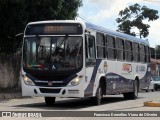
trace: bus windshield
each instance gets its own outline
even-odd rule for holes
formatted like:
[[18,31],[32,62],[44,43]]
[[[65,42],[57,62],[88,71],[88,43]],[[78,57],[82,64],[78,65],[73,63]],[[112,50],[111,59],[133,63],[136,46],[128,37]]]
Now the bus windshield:
[[82,37],[61,36],[57,37],[59,36],[50,37],[46,36],[48,37],[27,37],[25,38],[23,58],[24,63],[23,65],[26,69],[39,70],[44,71],[42,70],[49,71],[65,71],[79,69],[82,67],[83,61],[82,41]]

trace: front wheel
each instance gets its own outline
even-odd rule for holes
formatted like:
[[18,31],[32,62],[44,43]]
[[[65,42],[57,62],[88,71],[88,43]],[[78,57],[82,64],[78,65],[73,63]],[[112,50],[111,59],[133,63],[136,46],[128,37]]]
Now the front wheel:
[[100,84],[99,87],[97,89],[96,96],[92,98],[94,106],[95,105],[100,105],[101,104],[102,94],[102,89]]
[[45,97],[45,102],[47,106],[53,106],[55,102],[55,97]]

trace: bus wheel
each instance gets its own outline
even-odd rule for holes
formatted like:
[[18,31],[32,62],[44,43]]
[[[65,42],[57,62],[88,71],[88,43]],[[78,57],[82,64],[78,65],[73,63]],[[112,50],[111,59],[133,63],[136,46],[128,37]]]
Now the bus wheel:
[[124,93],[123,96],[124,94],[124,99],[134,99],[138,98],[138,82],[139,81],[135,80],[133,86],[133,92]]
[[146,92],[149,92],[149,85],[146,90]]
[[54,105],[55,101],[55,97],[45,97],[45,101],[46,105],[50,106]]
[[153,92],[156,90],[153,88],[152,91]]
[[100,84],[99,87],[97,89],[96,96],[92,98],[94,106],[95,105],[100,105],[101,104],[102,94],[102,88]]
[[158,86],[154,85],[154,90],[157,91],[157,87]]

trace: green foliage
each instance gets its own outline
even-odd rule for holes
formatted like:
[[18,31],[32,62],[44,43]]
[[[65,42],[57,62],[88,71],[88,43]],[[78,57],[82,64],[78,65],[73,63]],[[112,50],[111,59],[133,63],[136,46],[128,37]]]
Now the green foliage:
[[1,15],[0,22],[0,51],[1,55],[3,53],[8,54],[15,53],[20,47],[22,42],[22,38],[15,38],[15,35],[24,31],[25,27],[28,22],[38,21],[47,20],[56,20],[69,19],[73,19],[76,17],[78,8],[79,7],[82,5],[82,0],[0,0],[0,17]]
[[141,7],[140,5],[136,3],[137,4],[128,7],[123,10],[122,9],[119,13],[120,18],[118,18],[116,19],[117,23],[119,23],[117,32],[118,31],[128,34],[135,36],[138,35],[134,32],[131,32],[131,28],[132,29],[136,27],[139,31],[139,34],[137,34],[141,37],[140,38],[144,37],[144,38],[148,36],[149,34],[149,30],[148,30],[150,26],[148,24],[144,24],[143,21],[144,20],[148,19],[148,21],[153,21],[158,19],[159,18],[158,13],[158,11],[153,9],[148,8],[145,6]]

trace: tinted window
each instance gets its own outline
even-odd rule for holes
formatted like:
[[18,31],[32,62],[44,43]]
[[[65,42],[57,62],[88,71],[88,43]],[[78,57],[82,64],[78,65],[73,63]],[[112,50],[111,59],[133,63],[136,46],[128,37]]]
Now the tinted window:
[[105,39],[104,34],[100,33],[97,33],[96,39],[97,45],[97,58],[105,58],[106,57],[105,52]]
[[126,39],[125,44],[125,51],[126,61],[133,61],[133,55],[132,42],[131,41],[127,41]]
[[146,46],[146,62],[149,63],[150,61],[150,50],[149,46]]
[[116,59],[116,55],[115,42],[115,38],[112,36],[106,36],[107,42],[107,51],[108,59]]
[[134,55],[134,60],[135,62],[139,62],[140,60],[139,48],[139,44],[137,43],[133,43],[133,47]]
[[145,46],[141,44],[140,47],[140,60],[141,62],[145,62]]
[[91,35],[86,35],[85,42],[86,50],[85,48],[86,54],[86,66],[94,65],[95,63],[95,57],[96,59],[95,50],[95,37]]
[[124,60],[125,60],[124,47],[124,40],[119,38],[116,38],[116,44],[117,56],[117,60],[121,60],[119,61]]

